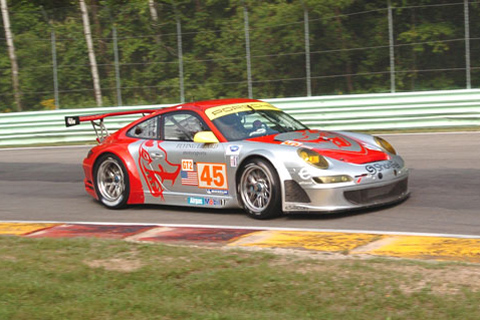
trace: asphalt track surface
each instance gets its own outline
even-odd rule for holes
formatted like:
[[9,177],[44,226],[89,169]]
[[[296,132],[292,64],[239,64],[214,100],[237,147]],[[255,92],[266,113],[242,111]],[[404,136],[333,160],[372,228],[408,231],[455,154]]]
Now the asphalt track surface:
[[83,172],[81,163],[90,146],[0,149],[0,221],[44,221],[147,224],[212,226],[300,229],[392,233],[418,233],[480,236],[480,132],[463,133],[440,133],[384,135],[404,158],[410,170],[410,198],[400,204],[388,207],[345,214],[286,216],[272,220],[260,221],[249,218],[240,210],[218,210],[183,208],[155,205],[132,206],[123,210],[108,210],[86,194],[83,187]]

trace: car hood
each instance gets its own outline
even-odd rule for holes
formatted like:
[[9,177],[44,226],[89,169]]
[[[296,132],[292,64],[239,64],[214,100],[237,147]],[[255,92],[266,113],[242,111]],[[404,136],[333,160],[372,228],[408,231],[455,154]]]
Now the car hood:
[[304,130],[292,132],[284,133],[248,139],[250,141],[254,141],[268,143],[289,145],[297,148],[304,147],[315,150],[324,156],[348,163],[361,164],[378,161],[389,160],[390,156],[384,152],[372,148],[366,143],[336,132],[317,130]]

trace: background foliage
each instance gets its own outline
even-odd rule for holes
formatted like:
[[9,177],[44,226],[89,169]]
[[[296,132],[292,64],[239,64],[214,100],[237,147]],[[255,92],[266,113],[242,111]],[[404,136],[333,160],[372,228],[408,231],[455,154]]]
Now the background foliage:
[[[154,0],[159,19],[155,22],[151,16],[147,0],[87,0],[97,60],[99,67],[104,106],[118,105],[114,62],[113,27],[117,28],[122,105],[160,104],[180,102],[178,39],[176,18],[181,24],[185,96],[186,101],[228,97],[244,97],[248,96],[243,0]],[[307,96],[304,27],[304,7],[308,10],[311,69],[312,95],[390,92],[390,77],[387,0],[244,0],[248,9],[252,64],[253,97],[258,98]],[[73,0],[9,0],[8,5],[20,71],[20,84],[24,110],[39,110],[96,106],[79,3]],[[392,0],[393,12],[396,92],[466,88],[464,3],[453,0]],[[15,111],[10,64],[2,24],[0,33],[0,112]],[[478,87],[479,54],[479,3],[472,0],[469,4],[472,87]],[[54,101],[51,30],[55,31],[58,69],[59,101]]]

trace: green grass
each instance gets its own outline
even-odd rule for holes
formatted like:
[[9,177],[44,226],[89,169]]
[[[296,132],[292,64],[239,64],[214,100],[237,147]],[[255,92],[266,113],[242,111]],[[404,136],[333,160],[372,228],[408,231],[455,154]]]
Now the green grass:
[[480,314],[480,266],[449,263],[434,263],[381,259],[339,259],[317,255],[298,255],[191,247],[178,247],[159,244],[141,244],[110,240],[70,239],[34,239],[1,236],[0,244],[0,319],[90,319],[297,319],[478,319]]

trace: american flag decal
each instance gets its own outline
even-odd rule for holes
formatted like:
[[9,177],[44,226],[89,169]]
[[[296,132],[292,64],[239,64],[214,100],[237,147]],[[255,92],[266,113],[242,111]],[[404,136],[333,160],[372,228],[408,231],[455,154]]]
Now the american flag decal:
[[181,171],[181,184],[184,185],[198,186],[198,179],[197,172],[195,171]]

